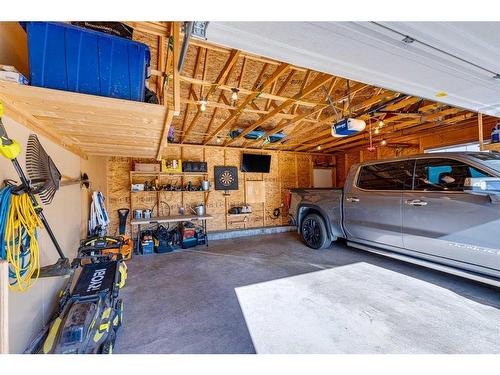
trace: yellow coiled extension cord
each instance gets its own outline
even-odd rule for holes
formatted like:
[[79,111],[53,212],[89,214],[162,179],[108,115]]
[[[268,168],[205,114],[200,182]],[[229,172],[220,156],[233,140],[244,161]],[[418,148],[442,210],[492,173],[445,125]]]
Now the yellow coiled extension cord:
[[[12,194],[10,208],[5,229],[5,235],[7,259],[10,264],[11,277],[15,278],[15,282],[11,283],[10,288],[25,292],[39,276],[40,268],[40,254],[38,241],[36,235],[36,231],[42,224],[28,195],[26,193],[19,195]],[[29,241],[29,255],[22,253],[22,245],[25,235]],[[26,265],[26,256],[30,257]]]

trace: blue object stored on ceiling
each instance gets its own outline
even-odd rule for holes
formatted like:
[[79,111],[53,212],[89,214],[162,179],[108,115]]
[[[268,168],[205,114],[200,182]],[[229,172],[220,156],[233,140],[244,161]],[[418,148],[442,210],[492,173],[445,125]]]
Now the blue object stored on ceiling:
[[273,134],[268,137],[267,137],[266,141],[268,141],[265,143],[274,143],[280,141],[285,138],[286,138],[286,134],[282,133],[283,132],[280,132]]
[[144,101],[145,87],[145,80],[149,75],[150,53],[149,48],[144,44],[126,39],[58,22],[27,22],[22,24],[27,33],[31,84],[35,86],[138,101]]
[[[266,132],[260,128],[258,128],[254,130],[245,135],[244,138],[254,140],[261,138],[264,134],[265,136]],[[235,129],[237,130],[230,131],[229,135],[231,138],[235,138],[241,134],[242,133],[242,129]]]

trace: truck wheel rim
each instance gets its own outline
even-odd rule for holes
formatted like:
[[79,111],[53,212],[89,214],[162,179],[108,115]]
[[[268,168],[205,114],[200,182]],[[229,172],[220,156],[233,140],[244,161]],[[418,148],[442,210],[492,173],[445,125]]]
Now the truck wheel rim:
[[306,242],[311,245],[313,246],[317,246],[320,244],[321,238],[320,228],[318,224],[315,220],[311,219],[307,219],[304,223],[303,228],[303,236]]

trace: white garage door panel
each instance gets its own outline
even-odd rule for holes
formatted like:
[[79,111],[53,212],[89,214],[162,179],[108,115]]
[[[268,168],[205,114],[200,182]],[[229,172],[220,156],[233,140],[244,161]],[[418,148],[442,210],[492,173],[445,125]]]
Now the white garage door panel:
[[[493,115],[500,115],[500,80],[493,79],[492,74],[416,43],[408,44],[401,41],[402,37],[373,23],[365,22],[211,22],[207,34],[209,41],[298,65],[409,94],[436,100],[435,94],[444,90],[449,96],[438,99],[449,104]],[[495,72],[500,72],[499,45],[500,23],[415,23],[385,23],[384,25],[462,57]]]

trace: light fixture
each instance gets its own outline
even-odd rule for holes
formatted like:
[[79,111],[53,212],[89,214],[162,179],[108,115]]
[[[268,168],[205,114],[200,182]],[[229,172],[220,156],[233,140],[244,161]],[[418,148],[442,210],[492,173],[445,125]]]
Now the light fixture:
[[321,146],[319,144],[317,147],[317,150],[321,150]]
[[383,121],[381,119],[378,124],[379,129],[380,128],[383,128],[385,125]]
[[218,135],[216,141],[217,144],[221,144],[222,142],[222,140]]
[[380,133],[380,129],[378,127],[374,129],[374,134],[379,134]]
[[238,100],[238,96],[239,90],[237,88],[233,88],[231,89],[232,93],[231,97],[232,101],[236,101]]
[[387,142],[384,138],[380,143],[381,146],[386,146],[387,144]]
[[202,98],[201,102],[200,100],[200,111],[203,112],[206,110],[207,104],[207,100],[205,98]]

